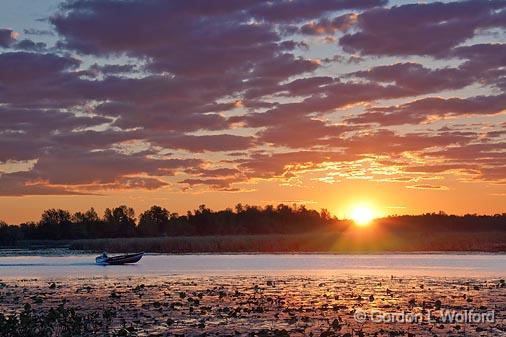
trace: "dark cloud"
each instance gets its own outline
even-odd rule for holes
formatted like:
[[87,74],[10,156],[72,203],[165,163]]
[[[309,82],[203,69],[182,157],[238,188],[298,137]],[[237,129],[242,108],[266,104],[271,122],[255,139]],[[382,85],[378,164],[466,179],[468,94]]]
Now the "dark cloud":
[[483,43],[481,44],[476,44],[462,47],[458,47],[452,50],[450,56],[470,60],[473,64],[478,65],[477,63],[481,63],[483,67],[489,68],[492,66],[500,66],[504,64],[506,60],[506,44],[494,43]]
[[[8,106],[1,106],[0,111],[0,161],[15,160],[26,160],[35,159],[42,155],[48,150],[52,148],[61,146],[62,140],[67,141],[70,134],[75,135],[72,131],[78,128],[94,127],[111,121],[106,118],[98,116],[77,116],[71,113],[63,111],[51,109],[46,109],[24,108]],[[94,135],[96,140],[100,139],[100,135]],[[87,139],[88,142],[92,139]]]
[[181,169],[186,167],[199,165],[202,161],[195,159],[156,159],[150,158],[141,153],[139,154],[122,154],[111,150],[79,152],[74,149],[63,149],[45,155],[39,158],[32,171],[38,176],[52,184],[74,185],[98,183],[108,183],[115,182],[117,177],[122,177],[130,175],[138,175],[142,174],[154,176],[168,175],[172,175],[176,169]]
[[243,122],[252,127],[261,127],[265,126],[270,127],[274,125],[282,125],[288,120],[293,119],[302,118],[311,114],[324,114],[329,113],[346,106],[363,102],[369,102],[381,99],[396,98],[403,97],[411,93],[409,90],[398,86],[390,85],[383,85],[379,83],[370,82],[366,83],[344,82],[337,79],[321,78],[315,81],[311,80],[296,80],[297,85],[293,87],[291,83],[282,86],[284,96],[290,96],[294,89],[299,95],[303,94],[310,97],[308,97],[299,102],[278,104],[271,109],[261,113],[256,113],[241,117],[235,117],[230,119],[231,123]]
[[5,196],[43,195],[69,195],[90,194],[68,190],[64,187],[60,186],[50,186],[44,181],[33,179],[33,175],[22,172],[16,172],[18,173],[4,174],[0,175],[0,195]]
[[13,30],[4,28],[0,28],[0,47],[4,48],[8,48],[10,45],[16,41],[16,34]]
[[471,0],[467,1],[444,3],[438,2],[409,4],[387,8],[375,8],[364,12],[359,15],[357,24],[359,28],[358,32],[351,33],[343,36],[339,41],[344,48],[351,51],[358,51],[363,54],[382,55],[447,55],[451,49],[475,35],[477,29],[505,26],[505,1],[493,1]]
[[444,90],[462,88],[473,83],[476,79],[477,73],[471,73],[465,72],[457,68],[453,68],[429,69],[420,64],[414,63],[398,63],[390,65],[374,67],[368,70],[355,72],[349,75],[363,78],[375,82],[394,83],[398,86],[410,91],[413,95],[417,95],[429,92],[436,92]]
[[367,112],[356,117],[348,119],[348,122],[355,123],[376,123],[385,126],[391,125],[412,124],[416,124],[427,121],[431,118],[439,118],[466,115],[478,115],[497,114],[506,111],[506,94],[491,96],[480,96],[465,98],[450,98],[446,99],[437,97],[429,97],[418,100],[397,106],[386,107],[382,108],[378,107],[372,108]]
[[[253,25],[247,23],[250,18],[245,15],[238,1],[228,3],[221,1],[211,6],[196,2],[168,2],[159,0],[150,2],[138,1],[121,2],[115,1],[77,1],[67,2],[64,6],[64,11],[53,17],[51,21],[60,35],[65,38],[60,45],[89,54],[127,54],[134,57],[149,58],[148,68],[154,71],[165,71],[184,76],[214,76],[229,72],[244,75],[252,70],[259,60],[272,58],[284,48],[277,34],[269,24]],[[246,1],[242,6],[249,6]]]
[[149,141],[157,145],[170,148],[182,149],[194,152],[217,151],[233,151],[250,149],[253,145],[254,140],[253,137],[238,136],[229,134],[209,135],[202,135],[198,136],[192,135],[166,135],[152,135],[149,137]]
[[107,190],[122,189],[140,189],[151,190],[161,188],[169,184],[157,178],[143,177],[119,177],[114,182],[104,183],[93,183],[85,185],[76,186],[68,185],[56,185],[50,184],[46,181],[38,179],[34,179],[31,173],[22,172],[0,175],[0,195],[7,196],[42,195],[95,195]]
[[506,44],[492,43],[487,44],[478,44],[462,47],[458,47],[451,51],[449,57],[455,57],[466,60],[459,68],[460,72],[459,76],[470,78],[474,78],[476,82],[478,82],[483,85],[491,85],[501,88],[504,92],[504,87],[502,84],[506,76],[506,71],[503,66],[506,61]]
[[[416,182],[412,187],[422,188],[415,175],[469,171],[481,180],[498,181],[504,178],[499,169],[504,167],[504,125],[499,124],[479,134],[478,125],[434,130],[421,124],[417,132],[396,131],[395,125],[429,123],[435,118],[497,115],[505,111],[506,46],[501,43],[462,44],[485,28],[504,27],[506,1],[470,1],[382,7],[386,0],[294,0],[266,1],[261,0],[169,1],[66,0],[49,20],[58,41],[54,47],[31,39],[18,40],[11,29],[0,29],[0,47],[9,48],[0,53],[0,162],[29,161],[34,165],[21,172],[3,173],[0,177],[0,195],[101,193],[113,189],[155,189],[176,183],[185,188],[201,187],[234,192],[251,179],[278,179],[287,181],[308,170],[320,170],[333,165],[338,174],[352,174],[361,161],[376,159],[379,164],[401,167],[405,175],[393,177],[391,181]],[[330,55],[321,61],[313,58],[321,52],[310,49],[322,41],[302,35],[322,35],[329,40],[342,33],[340,44],[355,55]],[[369,55],[428,55],[449,66],[429,67],[426,58],[383,65],[380,57],[367,69]],[[446,98],[448,91],[479,86],[490,93],[477,96]],[[413,153],[420,158],[434,158],[438,161],[420,170],[403,158]],[[338,76],[334,72],[334,63],[353,62],[358,71]],[[25,35],[47,36],[53,32],[27,29]],[[390,129],[370,130],[371,122]],[[391,99],[403,99],[402,103],[383,103]]]
[[339,1],[333,0],[322,0],[317,2],[310,0],[283,0],[274,2],[268,1],[259,1],[258,4],[251,9],[251,14],[255,17],[263,19],[272,22],[290,22],[319,17],[327,12],[344,10],[349,9],[362,9],[377,6],[385,5],[388,0],[343,0]]
[[97,131],[91,130],[68,132],[59,133],[49,138],[56,144],[64,144],[67,146],[83,149],[102,149],[107,148],[113,145],[128,141],[141,140],[145,139],[140,131],[116,131],[110,129],[103,131]]
[[356,14],[345,14],[335,18],[332,20],[327,19],[323,19],[317,22],[310,22],[304,25],[300,28],[301,34],[312,35],[333,35],[337,31],[346,32],[355,24],[357,16]]
[[309,118],[292,118],[281,124],[267,128],[258,134],[259,141],[269,143],[278,146],[308,148],[314,146],[331,144],[336,142],[344,132],[349,130],[347,126],[327,124],[323,121]]
[[5,162],[9,160],[15,160],[22,161],[35,159],[44,154],[44,150],[49,148],[55,144],[47,139],[34,138],[30,137],[26,134],[5,130],[0,133],[0,162]]
[[202,162],[197,159],[157,159],[151,158],[142,153],[130,154],[122,154],[111,150],[97,151],[79,151],[75,148],[67,147],[48,151],[38,159],[33,168],[28,172],[17,172],[0,175],[0,190],[9,195],[38,194],[80,194],[85,193],[89,190],[94,190],[120,188],[139,188],[152,189],[168,185],[157,177],[173,175],[177,170],[182,170],[192,167],[198,167]]
[[0,109],[0,114],[2,117],[0,120],[0,130],[9,130],[21,133],[28,134],[32,137],[43,135],[45,136],[52,131],[57,131],[61,133],[63,131],[71,131],[76,128],[85,128],[100,125],[111,121],[110,119],[99,116],[78,116],[66,111],[47,109],[40,109],[3,106]]
[[475,134],[464,134],[453,132],[442,132],[437,134],[417,133],[411,133],[404,135],[398,135],[392,131],[388,130],[379,130],[372,133],[354,136],[341,141],[341,145],[347,149],[346,153],[361,155],[397,155],[407,151],[416,152],[436,147],[442,147],[457,144],[467,144],[475,138]]
[[433,156],[438,156],[447,160],[457,162],[478,163],[482,165],[487,164],[502,163],[503,165],[506,158],[506,154],[504,150],[506,142],[502,142],[465,144],[465,146],[456,146],[444,149],[445,150],[438,150],[429,152],[427,153]]
[[[496,142],[463,144],[459,146],[452,146],[443,150],[427,152],[429,155],[444,161],[449,165],[454,165],[456,169],[464,170],[468,169],[467,173],[472,175],[475,180],[502,182],[506,181],[506,152],[504,151],[506,144],[503,140]],[[475,165],[475,167],[468,167],[471,165]]]
[[68,57],[64,57],[53,54],[44,54],[24,52],[8,52],[0,54],[0,83],[4,85],[14,85],[26,82],[33,82],[41,80],[47,80],[57,76],[67,70],[75,68],[80,65],[80,61],[74,58]]
[[47,47],[46,43],[40,42],[35,42],[29,39],[24,39],[17,42],[12,45],[12,48],[17,50],[36,51],[45,51]]

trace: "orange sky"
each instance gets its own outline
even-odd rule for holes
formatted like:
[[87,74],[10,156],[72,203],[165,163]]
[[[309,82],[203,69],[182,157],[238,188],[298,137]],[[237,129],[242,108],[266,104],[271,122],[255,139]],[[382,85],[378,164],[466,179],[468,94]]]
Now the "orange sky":
[[349,217],[352,209],[357,205],[365,205],[373,209],[375,216],[394,214],[416,214],[443,210],[449,213],[458,214],[472,213],[491,214],[504,211],[504,197],[499,186],[486,186],[476,183],[451,184],[449,190],[411,189],[405,188],[403,184],[352,180],[332,184],[317,182],[312,187],[281,186],[276,182],[263,182],[254,185],[254,190],[246,192],[204,192],[198,193],[160,190],[147,192],[130,191],[109,193],[102,196],[46,196],[2,197],[0,201],[0,210],[1,218],[12,223],[18,223],[29,220],[37,220],[44,209],[57,207],[75,211],[87,209],[92,206],[101,214],[105,208],[125,204],[134,208],[137,215],[154,204],[160,205],[174,212],[184,213],[197,207],[202,203],[214,209],[232,207],[237,203],[260,205],[283,203],[290,204],[294,203],[303,204],[315,209],[326,208],[339,217]]

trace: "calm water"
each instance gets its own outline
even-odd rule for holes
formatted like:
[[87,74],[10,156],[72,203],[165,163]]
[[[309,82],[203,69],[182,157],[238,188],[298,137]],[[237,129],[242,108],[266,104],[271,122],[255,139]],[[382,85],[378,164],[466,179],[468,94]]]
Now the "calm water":
[[119,266],[98,266],[94,264],[95,255],[83,254],[61,254],[56,251],[43,253],[37,252],[33,255],[26,251],[4,251],[0,256],[0,278],[24,278],[28,277],[45,278],[114,277],[186,274],[214,275],[219,274],[248,274],[255,273],[310,274],[323,273],[377,275],[407,275],[453,277],[506,277],[506,255],[500,254],[397,254],[361,255],[291,254],[219,255],[146,255],[138,264]]

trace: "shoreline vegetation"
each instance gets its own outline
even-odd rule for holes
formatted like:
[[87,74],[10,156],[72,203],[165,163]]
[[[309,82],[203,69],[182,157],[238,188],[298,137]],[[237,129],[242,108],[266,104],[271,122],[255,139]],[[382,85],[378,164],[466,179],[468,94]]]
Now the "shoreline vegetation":
[[155,253],[294,253],[316,253],[391,252],[441,251],[475,251],[502,252],[506,251],[506,233],[495,232],[481,233],[471,233],[454,235],[447,233],[422,240],[423,234],[417,233],[393,237],[389,235],[377,236],[373,238],[356,237],[356,233],[334,233],[324,232],[322,233],[259,235],[211,236],[195,237],[102,239],[90,240],[77,240],[71,243],[70,248],[76,250],[85,250],[98,252],[104,249],[111,252],[143,251]]
[[232,210],[213,211],[203,205],[198,209],[183,215],[171,213],[157,205],[142,213],[137,220],[133,209],[123,206],[106,210],[102,218],[92,209],[74,214],[60,209],[45,210],[39,221],[17,225],[8,225],[0,221],[0,248],[34,248],[59,247],[92,252],[107,251],[113,253],[138,251],[179,254],[198,253],[353,253],[400,252],[506,252],[506,214],[488,215],[466,215],[462,216],[448,215],[442,212],[417,215],[392,216],[376,219],[369,227],[357,227],[349,220],[333,218],[327,210],[317,211],[294,205],[292,207],[285,205],[259,207],[238,205]]
[[333,233],[325,232],[323,233],[260,235],[210,236],[194,237],[123,238],[77,240],[70,243],[69,248],[73,250],[80,250],[96,252],[107,251],[113,253],[119,253],[135,251],[143,251],[153,253],[187,254],[192,253],[366,253],[389,252],[446,252],[450,251],[461,252],[506,252],[506,232],[454,233],[446,233],[429,237],[421,233],[412,233],[393,236],[377,234],[372,238],[357,237],[357,233]]

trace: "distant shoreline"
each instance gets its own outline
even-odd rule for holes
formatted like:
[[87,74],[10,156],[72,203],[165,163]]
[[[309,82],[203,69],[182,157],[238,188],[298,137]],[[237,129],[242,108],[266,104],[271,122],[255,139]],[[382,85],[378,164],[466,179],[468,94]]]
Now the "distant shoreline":
[[114,253],[140,251],[151,253],[174,254],[212,254],[216,253],[227,254],[357,254],[370,254],[421,253],[428,254],[451,253],[506,253],[506,232],[497,231],[487,232],[441,232],[437,233],[417,232],[385,233],[370,233],[362,235],[356,232],[314,232],[298,234],[233,235],[209,236],[189,236],[130,238],[88,239],[76,240],[27,240],[0,246],[3,249],[31,249],[64,248],[77,251],[84,251],[92,253],[104,251]]
[[[283,251],[275,252],[219,252],[198,252],[176,253],[168,253],[146,252],[145,256],[197,256],[201,255],[232,256],[277,255],[292,255],[296,256],[303,255],[326,255],[330,256],[365,255],[424,255],[474,255],[478,256],[485,255],[506,255],[506,250],[504,251],[389,251],[385,252],[379,251],[370,251],[366,252],[360,251],[338,252],[295,252],[281,252]],[[44,248],[34,249],[32,250],[40,252],[49,249],[67,249],[71,253],[67,255],[93,255],[99,252],[82,250],[80,251],[67,248],[49,248]],[[25,252],[32,249],[22,247],[12,248],[8,248],[0,247],[0,257],[9,255],[3,253],[3,251],[13,250],[17,250]],[[48,253],[48,256],[55,256],[66,255],[59,252],[53,255]],[[40,254],[22,254],[22,256],[40,256]],[[112,252],[116,254],[129,253],[125,251],[126,252]],[[20,256],[15,254],[11,254],[15,256]]]

